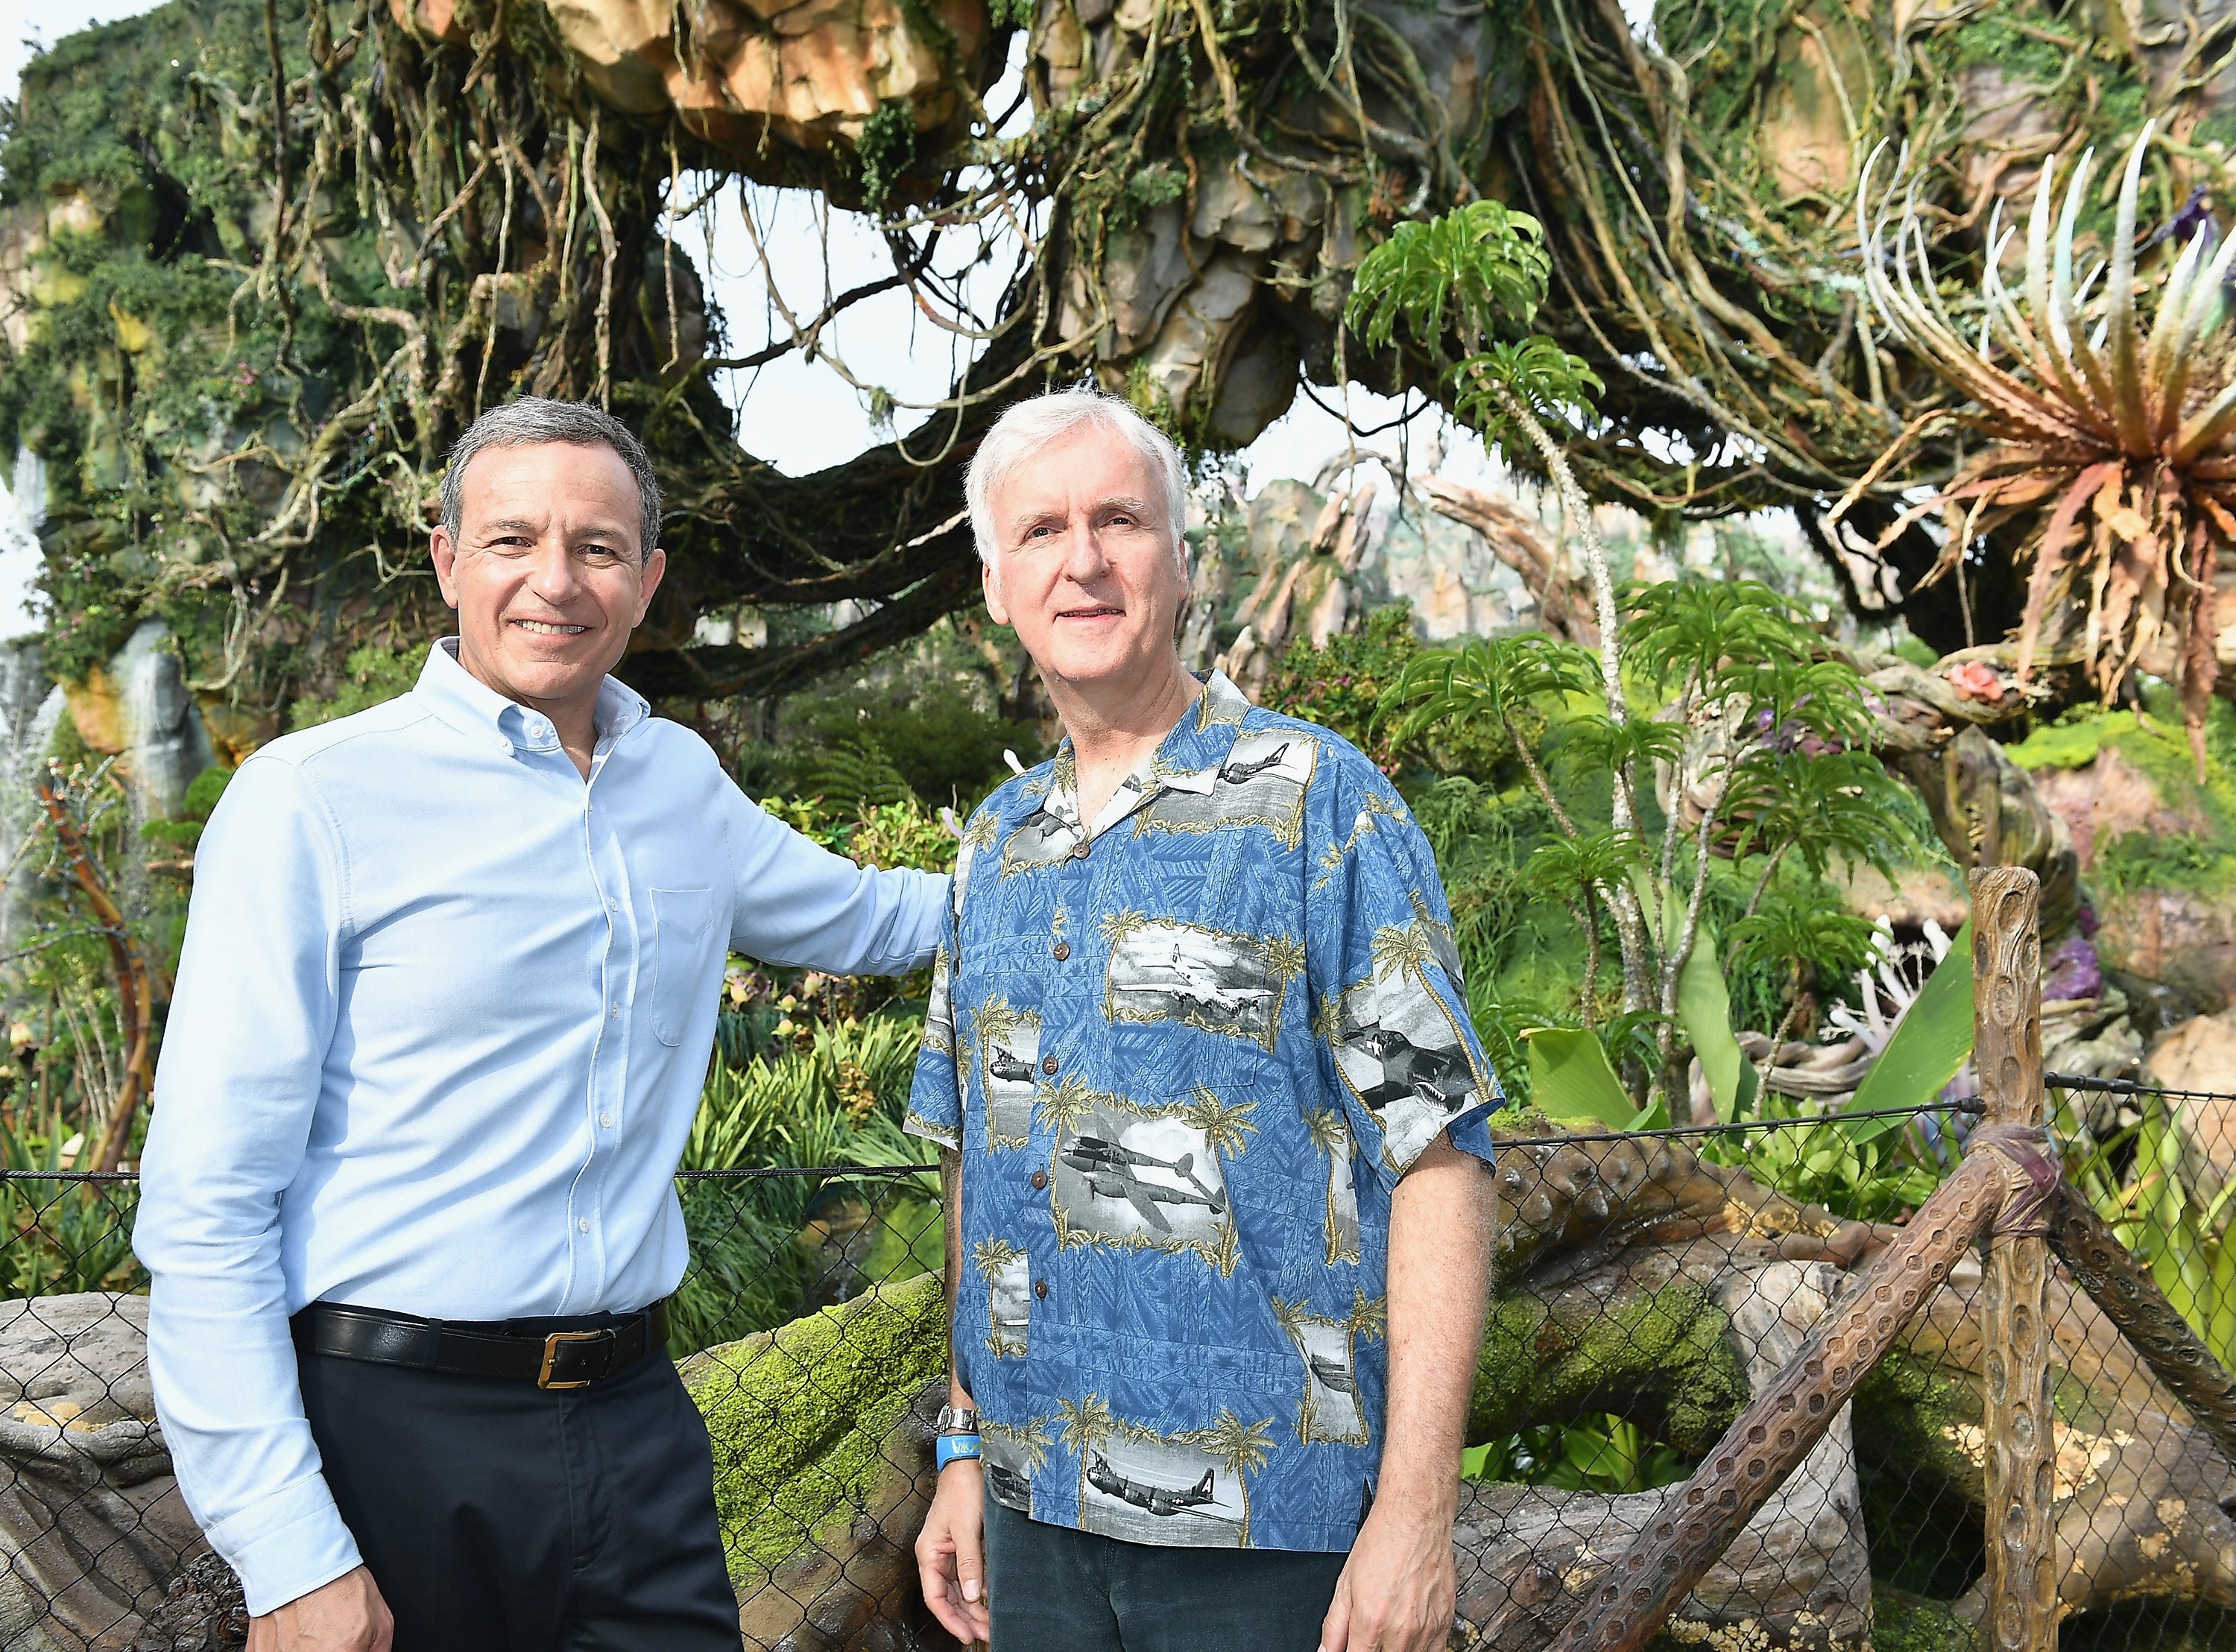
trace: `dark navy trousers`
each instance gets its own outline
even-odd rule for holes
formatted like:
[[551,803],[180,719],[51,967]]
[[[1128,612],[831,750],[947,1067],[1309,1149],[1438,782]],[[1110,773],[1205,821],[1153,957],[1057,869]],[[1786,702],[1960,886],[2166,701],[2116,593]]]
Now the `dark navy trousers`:
[[304,1402],[329,1486],[396,1621],[396,1652],[738,1652],[740,1627],[716,1520],[709,1437],[671,1361],[657,1352],[621,1374],[583,1390],[547,1393],[525,1381],[447,1375],[311,1354],[299,1358]]
[[992,1652],[1313,1652],[1347,1555],[1271,1550],[1171,1547],[1141,1544],[1035,1521],[988,1498],[986,1501],[985,1545]]

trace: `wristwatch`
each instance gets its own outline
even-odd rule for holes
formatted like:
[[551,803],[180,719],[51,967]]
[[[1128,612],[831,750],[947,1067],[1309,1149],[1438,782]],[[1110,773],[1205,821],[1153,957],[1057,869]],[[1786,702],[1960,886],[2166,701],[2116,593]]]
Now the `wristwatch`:
[[974,1408],[944,1406],[937,1414],[934,1433],[942,1436],[955,1434],[977,1434],[979,1429],[977,1414]]

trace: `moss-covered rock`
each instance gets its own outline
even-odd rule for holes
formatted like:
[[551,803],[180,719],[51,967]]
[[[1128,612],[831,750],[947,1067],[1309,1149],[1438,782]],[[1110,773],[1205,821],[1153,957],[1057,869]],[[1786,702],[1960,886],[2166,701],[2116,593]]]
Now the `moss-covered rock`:
[[1497,1439],[1524,1427],[1609,1407],[1647,1414],[1656,1433],[1683,1452],[1698,1454],[1709,1448],[1741,1407],[1749,1390],[1737,1355],[1726,1335],[1729,1318],[1707,1288],[1680,1280],[1635,1297],[1582,1304],[1573,1317],[1538,1295],[1503,1294],[1495,1304],[1478,1362],[1469,1421],[1470,1440]]
[[847,1527],[871,1502],[880,1477],[897,1467],[907,1470],[909,1452],[928,1457],[922,1437],[910,1440],[904,1425],[913,1402],[946,1368],[946,1315],[940,1279],[930,1273],[751,1337],[694,1355],[681,1367],[687,1388],[705,1416],[714,1446],[717,1506],[734,1581],[743,1596],[760,1587],[792,1557],[811,1550],[834,1551],[848,1546]]
[[1952,1612],[1947,1603],[1884,1587],[1874,1591],[1871,1652],[1976,1652],[1981,1642],[1974,1628]]

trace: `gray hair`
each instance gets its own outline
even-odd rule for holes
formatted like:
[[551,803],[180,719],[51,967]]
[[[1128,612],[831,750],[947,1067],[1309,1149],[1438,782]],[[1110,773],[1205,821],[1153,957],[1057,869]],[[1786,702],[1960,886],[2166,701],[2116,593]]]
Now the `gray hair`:
[[965,500],[980,560],[990,565],[998,542],[990,501],[993,491],[1038,452],[1083,426],[1092,425],[1121,437],[1141,457],[1161,486],[1162,502],[1174,556],[1184,561],[1186,471],[1176,445],[1124,399],[1082,384],[1023,401],[1006,410],[986,434],[967,470]]
[[596,406],[527,395],[483,413],[461,436],[450,449],[440,491],[440,521],[455,542],[461,530],[464,476],[471,461],[485,449],[558,442],[579,446],[608,446],[620,457],[634,478],[640,498],[640,560],[659,544],[662,501],[655,474],[645,449],[621,423]]

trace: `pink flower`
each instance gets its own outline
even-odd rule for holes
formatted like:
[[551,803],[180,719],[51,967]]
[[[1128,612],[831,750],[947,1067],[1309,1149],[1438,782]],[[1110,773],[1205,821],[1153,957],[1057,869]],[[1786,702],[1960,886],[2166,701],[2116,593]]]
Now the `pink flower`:
[[2006,686],[2003,678],[1994,667],[1981,660],[1967,660],[1952,666],[1947,672],[1948,680],[1959,699],[1975,699],[1991,705],[2000,702],[2005,696]]

